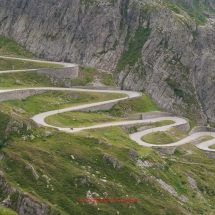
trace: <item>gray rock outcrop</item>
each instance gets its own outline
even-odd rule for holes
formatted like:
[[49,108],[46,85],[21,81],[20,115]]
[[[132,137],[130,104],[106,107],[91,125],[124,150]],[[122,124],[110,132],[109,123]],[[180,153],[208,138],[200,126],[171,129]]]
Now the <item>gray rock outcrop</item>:
[[53,214],[51,208],[47,204],[38,202],[34,199],[34,200],[29,196],[25,193],[20,190],[14,188],[5,180],[2,172],[0,172],[0,186],[2,195],[6,197],[5,198],[0,204],[1,205],[5,207],[10,207],[20,215],[30,215],[28,214],[35,215],[40,215]]
[[138,156],[138,152],[135,150],[130,149],[129,151],[129,155],[134,158],[136,158]]
[[33,166],[29,164],[27,164],[25,168],[28,169],[30,169],[31,170],[33,175],[36,180],[40,179],[39,178],[39,176]]
[[4,157],[4,155],[1,151],[0,153],[0,161],[2,161]]
[[159,147],[153,147],[156,151],[166,154],[170,154],[170,155],[174,154],[174,153],[177,148],[177,146],[171,147],[161,147],[157,146]]
[[45,131],[43,135],[44,137],[48,137],[52,135],[52,132],[48,131]]
[[144,162],[139,159],[138,159],[136,163],[137,166],[142,167],[140,168],[151,167],[153,164],[152,163],[146,160]]
[[114,168],[121,169],[124,167],[124,164],[116,159],[116,158],[108,154],[104,154],[103,157],[104,160],[108,160],[109,161],[113,164]]
[[180,199],[181,201],[186,202],[188,201],[188,198],[187,197],[183,195],[179,196],[175,189],[170,185],[169,185],[162,180],[161,179],[157,179],[157,181],[161,186],[163,189],[167,191],[172,195]]

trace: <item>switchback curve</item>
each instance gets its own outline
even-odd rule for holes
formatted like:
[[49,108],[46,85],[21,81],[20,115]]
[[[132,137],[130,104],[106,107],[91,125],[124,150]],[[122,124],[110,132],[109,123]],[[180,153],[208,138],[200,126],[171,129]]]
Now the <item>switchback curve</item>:
[[[70,128],[64,128],[53,126],[48,124],[44,121],[46,117],[56,114],[66,112],[83,109],[83,108],[94,107],[99,105],[106,104],[114,102],[118,102],[122,100],[133,98],[141,96],[140,92],[131,91],[111,90],[93,90],[85,89],[65,88],[42,87],[38,88],[28,88],[5,90],[0,90],[0,94],[4,92],[13,91],[19,92],[19,90],[27,90],[31,89],[38,90],[44,89],[51,90],[62,90],[79,91],[98,92],[103,93],[101,92],[116,93],[123,93],[127,95],[125,98],[116,99],[107,101],[90,104],[81,105],[73,107],[66,108],[58,110],[50,111],[38,114],[32,117],[32,120],[41,125],[49,127],[56,128],[63,131],[70,132],[76,132],[82,130],[105,127],[123,125],[133,124],[145,122],[156,122],[166,120],[172,120],[176,122],[170,125],[148,129],[144,131],[134,133],[129,135],[131,139],[137,142],[137,143],[146,147],[152,147],[157,146],[161,147],[176,146],[184,144],[196,139],[200,137],[205,135],[209,135],[215,138],[215,132],[198,132],[191,135],[177,142],[169,144],[159,144],[159,145],[147,143],[141,140],[141,136],[157,131],[164,131],[168,129],[173,126],[181,125],[187,122],[186,119],[178,117],[163,117],[141,120],[133,120],[118,122],[105,123],[98,125],[86,127],[79,128],[75,128],[71,131]],[[35,60],[5,56],[0,56],[2,58],[10,58],[20,60],[25,60],[37,62],[55,63],[63,65],[65,67],[73,67],[77,64],[73,64],[61,62],[51,62],[47,61]],[[208,151],[215,151],[214,149],[207,148],[215,143],[215,139],[203,142],[197,145],[196,146],[200,149]],[[23,71],[21,70],[14,70],[10,71],[0,71],[0,73],[5,73]],[[26,71],[35,71],[31,69],[32,70],[23,70]]]

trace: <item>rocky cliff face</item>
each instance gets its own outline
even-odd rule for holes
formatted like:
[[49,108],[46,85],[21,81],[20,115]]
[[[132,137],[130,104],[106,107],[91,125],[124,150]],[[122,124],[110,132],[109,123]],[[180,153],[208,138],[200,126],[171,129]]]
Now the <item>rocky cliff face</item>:
[[51,210],[50,206],[47,205],[43,203],[40,203],[35,200],[34,200],[29,196],[21,191],[10,186],[3,176],[3,174],[0,170],[0,176],[1,196],[0,200],[5,199],[2,201],[0,201],[0,206],[6,207],[10,207],[21,215],[30,215],[28,214],[35,215],[58,214]]
[[214,69],[215,63],[214,59],[215,51],[214,37],[215,31],[215,3],[211,0],[140,0],[105,0],[101,1],[81,0],[57,0],[42,1],[38,0],[1,0],[0,5],[0,35],[12,37],[32,52],[38,55],[53,60],[68,61],[97,67],[114,72],[115,82],[124,89],[137,90],[143,90],[150,95],[155,102],[162,108],[173,113],[192,117],[203,124],[209,121],[215,124],[215,73]]

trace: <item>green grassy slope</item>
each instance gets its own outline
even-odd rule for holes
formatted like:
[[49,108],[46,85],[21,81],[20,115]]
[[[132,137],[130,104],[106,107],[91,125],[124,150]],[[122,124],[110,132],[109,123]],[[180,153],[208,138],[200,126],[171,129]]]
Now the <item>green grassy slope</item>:
[[0,214],[3,215],[18,215],[18,214],[10,209],[6,208],[4,208],[0,206]]
[[148,143],[155,144],[166,144],[176,142],[188,136],[188,132],[184,132],[176,128],[172,128],[168,130],[163,132],[155,132],[145,135],[141,138],[142,140]]
[[[148,123],[143,126],[149,126],[160,127],[166,125],[174,124],[175,122],[171,120],[166,120],[162,121],[153,123]],[[128,131],[129,135],[131,133],[137,132],[138,130],[138,128],[144,127],[141,125],[137,125],[139,126],[134,126],[129,128]]]
[[[213,160],[209,158],[201,151],[190,145],[182,146],[177,149],[174,155],[162,155],[152,149],[142,147],[130,140],[129,135],[117,127],[90,130],[71,134],[58,131],[47,128],[38,128],[32,127],[30,130],[20,129],[19,134],[13,131],[10,135],[14,142],[0,150],[6,155],[1,164],[1,169],[5,174],[6,179],[15,187],[21,189],[40,201],[49,202],[59,214],[114,214],[118,212],[124,214],[206,214],[215,210],[213,206],[214,199],[212,194],[215,190],[213,183],[214,173]],[[23,114],[18,114],[12,116],[18,121],[25,121],[31,114],[46,110],[53,108],[55,103],[61,98],[61,106],[68,105],[66,101],[68,97],[67,93],[57,92],[49,92],[42,95],[37,95],[23,101],[10,101],[1,103],[1,107],[5,114],[9,114],[13,110],[18,107],[25,111]],[[94,198],[96,192],[101,197],[133,197],[138,198],[138,202],[134,203],[99,203],[95,205],[77,201],[80,196],[83,201],[90,189]],[[177,197],[172,196],[168,191],[164,190],[158,182],[159,179],[173,187],[180,197],[182,194],[188,198],[187,202],[183,202]],[[109,160],[104,160],[104,154],[108,154],[123,164],[123,168],[119,169],[112,164]],[[152,166],[141,168],[136,165],[137,160],[148,161],[152,164]],[[39,177],[37,181],[30,170],[25,168],[27,164],[33,165]],[[197,184],[197,189],[193,189],[189,183],[188,177],[194,178]],[[136,150],[140,155],[136,158],[132,158],[129,154],[130,149]],[[137,109],[131,104],[135,103],[135,98],[127,102],[127,106],[132,107],[131,112]],[[88,102],[96,96],[82,95]],[[52,135],[48,137],[44,136],[45,131],[51,131]],[[79,100],[77,95],[72,94],[73,100]],[[4,194],[0,191],[1,199],[5,198]],[[210,204],[206,203],[203,198],[210,200]],[[38,104],[34,109],[34,102]],[[151,103],[150,98],[146,103]],[[165,200],[165,207],[162,205]],[[206,177],[210,173],[210,178]],[[199,191],[202,197],[199,197]],[[124,111],[123,107],[120,111]],[[24,141],[23,135],[26,137]],[[51,179],[47,181],[47,177]]]
[[208,148],[212,149],[215,149],[215,145],[212,145]]
[[53,90],[55,91],[50,91],[29,97],[23,100],[17,100],[5,101],[0,103],[1,110],[5,113],[10,114],[13,110],[17,113],[15,117],[18,118],[22,119],[24,117],[28,118],[32,115],[39,114],[37,113],[53,110],[57,110],[63,108],[84,104],[97,102],[115,99],[125,97],[125,94],[115,93],[101,93],[91,92],[69,91],[57,91]]
[[[192,146],[184,146],[179,148],[175,155],[164,157],[152,149],[145,149],[132,142],[126,134],[118,128],[110,128],[108,129],[98,129],[86,132],[82,132],[74,134],[70,134],[54,131],[52,136],[45,138],[41,135],[44,130],[37,131],[37,139],[23,141],[17,138],[14,144],[2,150],[6,155],[2,163],[2,170],[5,172],[7,180],[11,182],[13,186],[17,186],[25,192],[29,192],[41,201],[48,201],[55,205],[60,214],[112,214],[118,211],[122,214],[190,214],[199,214],[200,211],[205,212],[210,212],[214,211],[213,205],[214,199],[212,194],[214,191],[213,181],[214,177],[214,161],[208,158],[204,153]],[[98,203],[98,205],[93,205],[85,203],[77,203],[77,198],[84,198],[89,190],[96,193],[101,197],[105,197],[107,192],[108,197],[134,197],[138,198],[138,203]],[[173,196],[161,188],[155,179],[161,179],[173,187],[180,196],[184,195],[189,199],[183,206],[179,204],[178,198]],[[128,155],[129,148],[136,149],[141,155],[138,159],[151,162],[153,166],[142,169],[136,166],[137,158],[133,158]],[[103,159],[105,153],[117,158],[117,160],[123,163],[124,167],[120,169],[115,168],[111,162]],[[188,176],[194,178],[197,182],[198,189],[203,197],[210,201],[210,206],[203,201],[198,195],[198,191],[194,189],[189,185]],[[37,181],[31,171],[25,168],[27,164],[32,164],[40,177]],[[185,154],[191,149],[195,154],[189,155]],[[44,176],[45,175],[51,179],[49,184]],[[163,201],[167,203],[163,208]],[[71,155],[74,156],[75,160],[71,159]],[[201,156],[201,164],[198,157]],[[210,173],[210,179],[206,176]]]
[[127,100],[122,101],[115,105],[109,110],[105,111],[100,111],[92,113],[84,113],[80,112],[80,113],[73,112],[63,113],[59,115],[54,115],[49,117],[45,120],[46,122],[56,126],[81,127],[84,125],[88,126],[98,124],[98,123],[114,121],[119,120],[125,120],[122,118],[136,113],[147,112],[153,111],[160,110],[151,100],[147,95],[143,93],[141,97],[133,99]]
[[[176,128],[172,128],[166,131],[160,132],[156,132],[150,133],[141,137],[142,140],[148,143],[155,144],[168,144],[179,141],[179,140],[183,139],[189,135],[189,131],[187,132],[182,131]],[[196,138],[201,140],[201,142],[202,142],[214,139],[212,136],[203,136],[199,138]],[[210,147],[208,147],[213,149],[213,146]]]
[[[27,135],[30,133],[27,128],[29,125],[35,127],[29,119],[34,115],[39,113],[51,110],[55,110],[68,107],[84,104],[91,102],[97,102],[102,101],[124,97],[124,94],[117,94],[107,93],[101,94],[92,92],[64,91],[51,91],[29,97],[24,100],[14,100],[2,102],[0,103],[0,107],[2,112],[0,112],[0,148],[12,143],[14,139],[10,137],[10,133],[14,133],[13,130],[17,131],[19,126],[19,131],[18,135],[15,131],[15,135],[20,137],[23,135]],[[8,128],[9,122],[11,128],[5,133]],[[21,128],[19,125],[21,122]]]
[[100,112],[95,112],[91,113],[87,112],[70,112],[54,115],[46,118],[45,121],[47,123],[56,126],[63,127],[61,126],[72,127],[81,127],[90,126],[98,124],[116,121],[120,121],[120,119],[115,117],[112,117],[108,115],[103,112],[99,111]]
[[11,39],[3,37],[0,37],[0,55],[11,55],[23,57],[32,58],[36,58],[36,56],[32,54],[32,53],[28,51],[23,47],[18,44],[18,43]]
[[161,109],[151,100],[149,96],[143,93],[141,97],[138,98],[121,101],[121,102],[113,106],[110,110],[106,111],[105,112],[111,116],[122,117],[126,117],[133,114],[137,113],[155,111],[160,111]]
[[[117,64],[116,69],[117,72],[119,72],[124,69],[126,65],[134,66],[137,61],[138,63],[139,58],[141,58],[141,56],[142,48],[145,43],[150,35],[151,31],[151,30],[149,27],[149,26],[145,29],[140,26],[139,26],[135,34],[134,38],[131,39],[129,38],[130,36],[130,32],[128,32],[127,37],[125,43],[129,48],[128,50],[124,51],[120,59]],[[130,39],[129,43],[127,45],[127,43],[129,39]]]
[[11,70],[13,68],[15,70],[35,69],[44,68],[62,68],[63,66],[59,64],[45,63],[35,62],[19,60],[12,59],[0,58],[0,71],[9,70]]
[[14,73],[6,73],[0,74],[0,89],[16,88],[33,87],[65,87],[63,83],[59,81],[56,84],[52,82],[50,78],[49,78],[44,75],[39,74],[36,72],[18,72]]

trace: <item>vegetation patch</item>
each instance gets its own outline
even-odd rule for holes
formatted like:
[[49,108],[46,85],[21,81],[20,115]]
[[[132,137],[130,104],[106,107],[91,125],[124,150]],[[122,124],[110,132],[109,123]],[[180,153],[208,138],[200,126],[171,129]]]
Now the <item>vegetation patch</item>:
[[98,69],[86,66],[80,65],[79,66],[79,74],[77,78],[72,80],[71,81],[72,85],[75,86],[82,86],[93,85],[93,81],[95,83],[99,81],[99,83],[104,85],[107,86],[115,86],[115,84],[113,80],[112,74],[107,72],[103,72]]
[[186,119],[189,121],[190,129],[190,131],[196,126],[198,125],[196,122],[190,119]]
[[13,73],[4,73],[0,74],[0,89],[17,88],[36,87],[65,87],[64,83],[61,81],[56,82],[52,82],[50,78],[42,74],[38,74],[37,72],[15,72]]
[[113,106],[110,110],[106,111],[103,112],[105,112],[112,116],[119,117],[126,117],[133,114],[138,113],[154,111],[160,111],[161,109],[153,102],[149,96],[144,93],[143,93],[141,97],[121,101],[117,104]]
[[145,142],[153,144],[167,144],[175,142],[180,140],[188,136],[186,132],[183,132],[176,128],[170,128],[169,130],[162,132],[161,131],[157,132],[153,132],[143,136],[141,139]]
[[[203,142],[214,139],[212,136],[206,136],[202,139],[202,143]],[[215,149],[215,144],[208,147],[211,149]]]
[[174,124],[175,122],[171,120],[166,120],[162,121],[149,124],[152,126],[159,127],[167,125]]
[[118,121],[121,119],[114,117],[110,116],[106,114],[103,112],[69,112],[65,113],[61,113],[56,115],[50,116],[45,119],[45,122],[52,125],[60,127],[81,127],[92,126],[98,124],[110,122]]
[[206,136],[208,135],[202,137],[202,142],[203,142],[214,139],[212,136]]
[[[13,137],[30,138],[34,138],[28,128],[35,128],[35,124],[29,119],[34,115],[43,112],[79,105],[94,102],[109,100],[123,97],[125,95],[123,94],[105,93],[103,94],[91,92],[85,92],[71,91],[73,92],[65,91],[50,91],[29,97],[23,100],[12,100],[3,102],[2,101],[0,105],[2,113],[0,113],[0,143],[0,147],[4,147],[12,143],[16,139]],[[6,127],[7,129],[7,133],[5,133]],[[101,120],[106,120],[105,117]],[[8,125],[10,121],[10,126]]]
[[211,149],[215,149],[215,144],[208,147]]
[[3,70],[13,70],[11,69],[18,70],[33,69],[50,68],[62,68],[63,66],[59,64],[51,63],[34,62],[32,61],[19,60],[6,58],[0,58],[0,71]]
[[[117,72],[119,72],[125,68],[126,66],[127,65],[134,66],[135,64],[141,56],[142,52],[142,49],[144,45],[151,33],[151,30],[148,25],[147,29],[140,26],[137,29],[134,37],[135,38],[130,38],[130,35],[129,30],[125,41],[126,45],[128,42],[128,50],[126,50],[123,52],[121,57],[117,64],[116,69]],[[129,37],[130,39],[130,41],[129,42]]]
[[0,214],[3,215],[18,215],[16,212],[8,208],[5,208],[0,206]]
[[10,121],[10,116],[7,114],[0,112],[0,148],[4,147],[6,144],[6,142],[10,139],[6,136],[5,132],[7,128],[7,126]]
[[169,125],[175,123],[174,121],[170,120],[166,120],[162,121],[153,123],[147,123],[143,125],[135,126],[131,126],[133,127],[128,128],[128,133],[133,133],[138,131],[138,128],[140,128],[144,126],[149,126],[160,127],[165,125]]
[[182,10],[186,12],[191,19],[195,21],[198,25],[205,25],[207,21],[207,18],[205,14],[204,15],[204,10],[205,10],[213,14],[215,14],[215,12],[213,8],[212,8],[210,4],[202,2],[199,0],[195,0],[191,2],[194,4],[190,5],[190,2],[188,2],[184,0],[164,0],[164,1],[166,4],[167,8],[168,8],[178,14],[180,13],[180,10]]
[[[65,87],[65,83],[61,80],[60,79],[56,79],[56,81],[52,81],[50,78],[45,75],[41,74],[39,74],[35,71],[30,71],[32,72],[26,72],[4,73],[0,74],[0,88],[4,89],[13,88],[34,87]],[[91,85],[98,80],[101,85],[108,86],[115,86],[113,79],[112,74],[105,72],[101,72],[98,70],[93,68],[82,66],[80,66],[80,71],[79,76],[75,79],[71,80],[67,80],[74,86],[82,86]],[[13,64],[8,64],[9,70]],[[48,65],[44,64],[44,66],[49,66],[49,63]],[[50,64],[51,67],[53,65],[51,64]],[[53,66],[55,66],[54,63]]]
[[16,88],[33,87],[56,87],[56,86],[60,87],[64,87],[64,85],[62,81],[56,82],[58,83],[54,83],[49,79],[51,78],[44,76],[46,75],[39,74],[35,71],[36,72],[32,71],[33,72],[22,72],[8,73],[4,73],[0,74],[0,89]]
[[121,98],[125,96],[124,94],[112,93],[102,93],[90,92],[70,91],[50,91],[32,96],[31,96],[23,100],[13,100],[2,102],[1,103],[1,110],[2,110],[6,113],[14,112],[16,113],[16,117],[26,117],[26,118],[39,113],[54,110],[60,109],[68,107],[80,105],[82,104],[98,102],[108,100],[114,99]]
[[183,98],[184,99],[185,98],[185,94],[181,89],[178,83],[173,80],[169,78],[168,78],[165,80],[169,87],[174,91],[175,95],[179,97],[179,98]]
[[18,43],[11,39],[3,37],[0,37],[0,55],[12,55],[24,57],[31,58],[36,58],[36,56],[31,53],[32,52],[27,51],[24,47],[19,45]]
[[[112,214],[117,210],[121,214],[131,214],[131,212],[140,214],[144,211],[145,214],[165,214],[168,212],[180,214],[181,211],[191,211],[192,214],[197,215],[200,209],[204,212],[208,207],[203,200],[196,195],[198,191],[194,190],[189,184],[186,176],[194,177],[203,197],[214,202],[213,197],[209,195],[214,191],[213,186],[213,181],[208,179],[208,172],[214,178],[214,165],[210,165],[215,162],[207,157],[205,153],[190,145],[184,145],[178,148],[174,155],[161,155],[152,149],[142,147],[130,140],[126,133],[116,127],[111,128],[95,129],[86,132],[82,132],[71,134],[52,130],[52,136],[43,138],[40,135],[41,129],[33,132],[38,132],[37,138],[33,140],[24,141],[17,138],[16,142],[9,147],[3,149],[5,156],[1,167],[8,181],[26,193],[30,193],[33,198],[43,202],[48,202],[52,205],[57,205],[53,208],[60,214],[89,214],[89,212],[95,214],[101,214],[101,211],[107,214]],[[96,205],[85,203],[82,201],[86,196],[89,190],[99,195],[99,198],[105,197],[107,192],[109,196],[126,197],[127,193],[131,196],[138,198],[138,202],[134,204],[118,203],[99,203]],[[178,203],[179,200],[163,189],[156,181],[156,179],[161,179],[174,188],[179,195],[185,195],[190,201],[183,206]],[[129,156],[128,152],[131,148],[136,150],[139,155],[137,159],[146,160],[153,165],[144,169],[144,174],[136,164],[136,159]],[[103,159],[104,153],[114,157],[125,166],[121,169],[116,169],[111,162]],[[31,164],[39,176],[38,180],[35,179],[31,171],[25,168],[27,163]],[[169,202],[163,208],[162,201]],[[188,151],[192,151],[193,154],[186,155]],[[128,212],[128,205],[131,205]],[[77,202],[80,197],[81,202]],[[213,207],[209,207],[212,212]],[[191,200],[192,205],[188,204]],[[201,156],[201,162],[198,161]],[[46,180],[47,176],[50,180]]]

